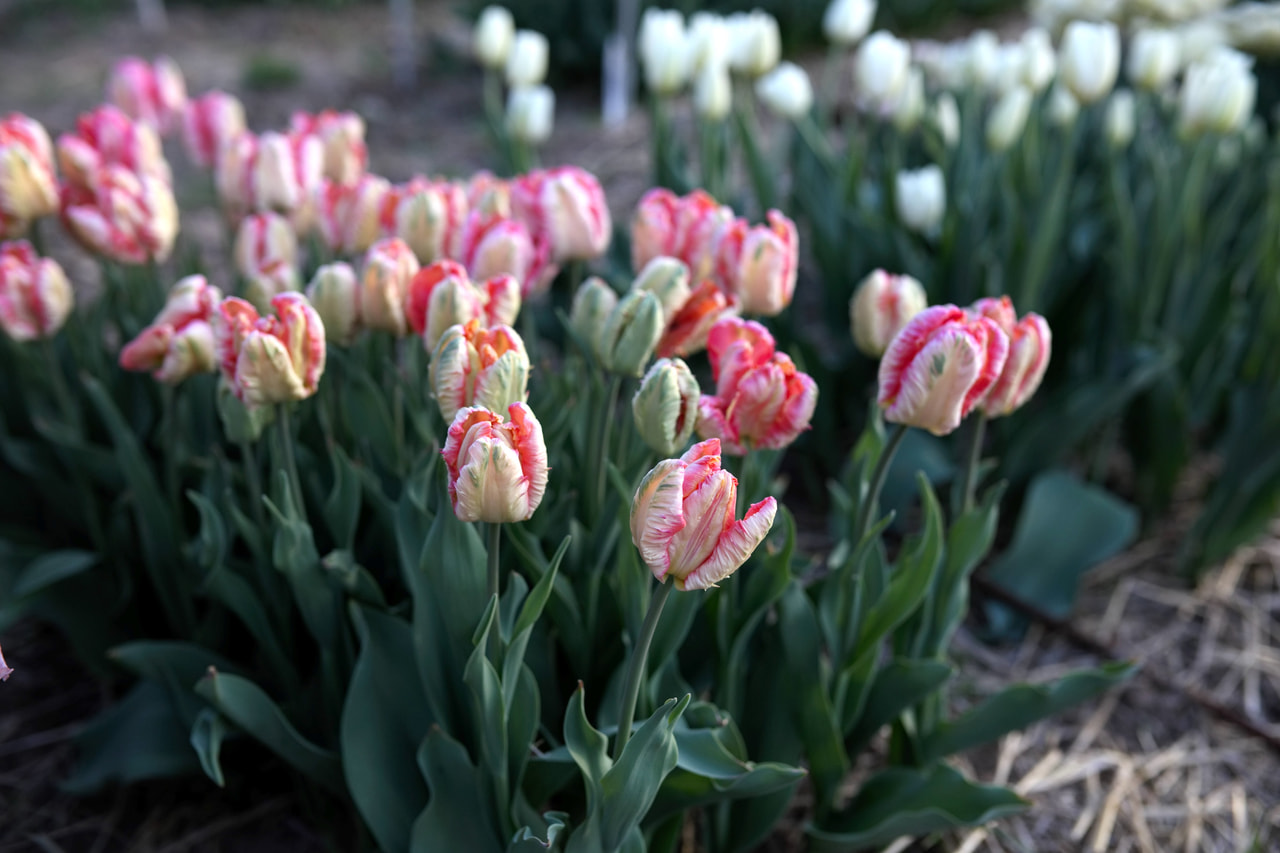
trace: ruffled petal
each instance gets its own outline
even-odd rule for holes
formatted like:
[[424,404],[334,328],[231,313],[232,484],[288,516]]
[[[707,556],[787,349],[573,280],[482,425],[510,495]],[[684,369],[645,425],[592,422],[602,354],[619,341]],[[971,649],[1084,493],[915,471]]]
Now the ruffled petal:
[[677,580],[677,587],[683,590],[706,589],[714,586],[732,574],[744,564],[770,531],[776,515],[777,505],[775,498],[769,497],[749,508],[743,519],[735,522],[723,532],[714,550],[704,562],[682,580]]

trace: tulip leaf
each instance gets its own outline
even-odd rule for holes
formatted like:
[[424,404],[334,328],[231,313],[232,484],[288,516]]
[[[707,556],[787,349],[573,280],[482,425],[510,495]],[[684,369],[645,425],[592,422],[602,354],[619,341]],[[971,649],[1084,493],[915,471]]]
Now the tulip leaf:
[[355,437],[358,444],[367,444],[380,464],[389,469],[395,469],[397,465],[397,446],[392,416],[387,404],[388,395],[374,381],[368,372],[349,364],[343,374],[348,381],[342,387],[342,411],[349,434]]
[[227,527],[218,508],[206,496],[194,491],[187,491],[187,497],[196,507],[200,517],[200,527],[195,556],[196,561],[207,570],[214,570],[225,562],[229,546]]
[[221,746],[230,729],[226,719],[214,709],[206,707],[199,712],[192,726],[190,737],[190,743],[197,755],[201,767],[208,778],[221,788],[225,787],[225,780],[220,761]]
[[549,853],[557,848],[561,839],[567,831],[567,814],[560,812],[547,812],[542,816],[546,824],[545,839],[537,835],[527,826],[518,831],[512,841],[507,848],[507,853]]
[[1094,697],[1129,679],[1137,669],[1129,662],[1112,662],[1099,668],[1076,671],[1045,685],[1015,684],[984,700],[956,719],[942,723],[922,740],[921,750],[924,760],[929,761],[988,742]]
[[678,750],[673,730],[691,700],[688,694],[681,699],[670,698],[641,726],[627,743],[618,760],[600,779],[601,808],[600,813],[600,839],[604,851],[620,849],[629,837],[634,835],[639,824],[649,810],[664,780],[677,764]]
[[258,686],[245,678],[212,670],[196,686],[196,691],[230,720],[312,781],[333,793],[340,794],[344,789],[341,764],[333,752],[320,748],[302,736],[288,720],[275,702]]
[[1002,484],[989,489],[981,505],[963,513],[953,521],[947,533],[947,541],[942,573],[935,587],[934,613],[928,639],[923,648],[925,654],[940,655],[945,652],[955,632],[967,614],[969,599],[969,580],[972,573],[988,554],[994,541],[999,515],[999,505],[1005,489]]
[[409,849],[413,853],[434,853],[442,850],[472,853],[498,853],[504,848],[492,831],[496,824],[490,802],[484,793],[482,777],[477,767],[472,764],[464,747],[438,727],[433,726],[418,751],[417,760],[430,792],[430,800],[413,824]]
[[893,512],[896,520],[909,518],[908,510],[919,491],[918,478],[922,473],[930,483],[943,483],[955,477],[955,465],[945,444],[939,439],[919,429],[910,429],[906,434],[890,466],[881,495],[880,505],[884,513]]
[[18,576],[9,594],[16,598],[27,597],[70,577],[77,575],[98,564],[100,557],[96,553],[73,549],[66,549],[45,553],[31,561]]
[[247,581],[224,564],[216,567],[205,576],[202,590],[204,594],[219,601],[233,613],[243,624],[269,662],[276,675],[294,672],[295,666],[285,653],[277,636],[271,619],[262,602],[264,591],[256,592]]
[[899,659],[891,662],[876,672],[858,714],[852,718],[855,724],[846,738],[846,746],[850,754],[856,754],[867,744],[880,728],[896,719],[903,711],[919,702],[939,689],[952,675],[953,669],[942,661],[928,660],[907,660]]
[[341,447],[335,445],[329,450],[334,479],[332,489],[323,506],[323,511],[330,534],[338,547],[349,550],[353,547],[360,515],[362,490],[361,482],[350,459]]
[[919,837],[956,827],[980,825],[1024,810],[1028,803],[1006,788],[974,784],[949,767],[937,764],[924,768],[892,767],[877,774],[866,782],[852,801],[822,824],[809,826],[810,849],[818,853],[844,853],[883,846],[903,836]]
[[362,646],[353,671],[342,713],[340,737],[343,769],[348,788],[359,812],[383,851],[408,850],[412,823],[426,805],[429,795],[415,760],[415,752],[433,722],[419,681],[404,674],[412,670],[414,655],[412,631],[406,621],[352,602],[348,607]]

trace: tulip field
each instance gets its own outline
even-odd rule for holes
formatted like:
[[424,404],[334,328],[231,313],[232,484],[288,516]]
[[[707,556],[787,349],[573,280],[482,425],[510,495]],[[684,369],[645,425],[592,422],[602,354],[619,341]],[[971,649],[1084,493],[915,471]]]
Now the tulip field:
[[781,17],[734,3],[557,6],[418,3],[379,5],[181,8],[33,14],[0,34],[0,851],[350,850],[605,853],[783,851],[1263,851],[1280,844],[1280,141],[1273,112],[1275,6],[1146,0],[964,5],[999,18],[950,20],[943,35],[891,28],[938,19],[901,0],[801,3]]

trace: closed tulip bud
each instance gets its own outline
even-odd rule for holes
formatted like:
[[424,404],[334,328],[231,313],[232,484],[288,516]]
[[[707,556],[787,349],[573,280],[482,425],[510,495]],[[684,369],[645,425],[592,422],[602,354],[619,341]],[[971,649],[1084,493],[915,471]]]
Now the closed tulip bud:
[[645,77],[645,85],[654,94],[666,96],[675,94],[683,88],[689,79],[691,54],[689,41],[685,31],[683,16],[676,10],[663,10],[651,7],[645,10],[638,35],[637,52]]
[[244,110],[240,101],[232,95],[218,91],[211,91],[189,102],[183,112],[182,132],[185,149],[191,162],[202,168],[213,168],[218,162],[219,154],[222,148],[244,132],[246,127]]
[[933,108],[932,119],[944,144],[949,148],[954,148],[959,141],[961,130],[961,124],[958,104],[954,96],[947,91],[938,96]]
[[938,165],[930,165],[917,170],[901,171],[896,177],[896,210],[899,220],[909,228],[919,233],[929,232],[938,227],[946,210],[946,190],[944,174]]
[[506,8],[499,6],[488,6],[483,9],[473,30],[473,50],[479,63],[488,69],[501,69],[506,65],[515,37],[515,28],[513,16]]
[[59,206],[57,181],[54,168],[52,143],[43,127],[37,122],[20,113],[13,113],[0,120],[0,238],[17,235],[25,230],[28,222],[57,212]]
[[235,297],[224,299],[213,315],[215,351],[223,377],[232,386],[238,399],[251,409],[305,399],[315,393],[325,365],[326,352],[324,327],[317,313],[301,293],[283,293],[270,300],[276,316],[261,316],[249,302]]
[[1092,104],[1106,97],[1115,85],[1120,63],[1120,38],[1118,29],[1111,22],[1093,23],[1077,20],[1069,23],[1065,29],[1059,55],[1059,73],[1064,84],[1080,104]]
[[692,438],[697,420],[701,388],[684,360],[663,358],[655,362],[646,373],[632,402],[632,409],[637,431],[649,447],[662,456],[672,456],[686,446]]
[[327,110],[314,115],[298,112],[291,117],[292,136],[313,136],[318,139],[322,147],[322,177],[338,184],[351,185],[357,182],[364,173],[367,165],[366,129],[364,120],[356,113]]
[[539,32],[528,30],[517,30],[514,36],[505,67],[506,81],[512,88],[535,87],[542,83],[546,75],[548,62],[549,46],[546,37]]
[[826,8],[823,18],[823,31],[826,38],[833,44],[848,48],[854,46],[867,35],[875,17],[877,3],[873,0],[832,0]]
[[1048,32],[1040,27],[1034,27],[1024,32],[1020,42],[1023,56],[1021,82],[1033,92],[1042,92],[1050,85],[1057,73],[1057,56]]
[[27,241],[14,241],[0,244],[0,326],[11,340],[21,342],[50,337],[60,329],[70,313],[73,303],[73,291],[62,268],[52,259],[39,257]]
[[632,286],[634,290],[650,292],[657,296],[662,307],[664,320],[669,321],[687,301],[691,293],[689,271],[687,265],[674,258],[661,256],[653,259],[642,269],[635,279]]
[[897,97],[884,108],[887,115],[896,129],[901,133],[909,133],[917,127],[924,116],[926,104],[924,90],[924,77],[922,69],[912,66],[909,70],[905,84],[900,88]]
[[729,66],[731,70],[755,78],[767,73],[777,65],[781,55],[781,41],[777,20],[771,15],[758,9],[748,13],[731,15],[727,20],[729,32],[728,51]]
[[326,331],[327,340],[345,346],[350,345],[361,325],[361,308],[362,292],[354,270],[346,262],[336,262],[318,268],[306,290],[306,295],[320,317]]
[[118,362],[126,370],[151,372],[155,380],[175,386],[196,373],[214,372],[218,366],[212,329],[213,315],[222,298],[221,290],[210,285],[202,274],[185,277],[175,284],[168,295],[165,306],[148,327],[122,349]]
[[[998,89],[1002,83],[1001,74],[1015,70],[1006,68],[999,39],[993,31],[983,29],[973,32],[963,44],[963,75],[968,84],[986,91]],[[1020,72],[1020,67],[1015,74],[1010,75],[1015,78]]]
[[779,211],[770,210],[767,215],[769,225],[750,227],[740,218],[724,228],[718,241],[716,271],[721,285],[736,297],[745,313],[774,317],[790,304],[796,284],[798,264],[798,236],[795,224]]
[[169,57],[160,57],[152,65],[136,57],[127,57],[116,64],[107,83],[107,99],[133,119],[148,125],[165,135],[178,128],[187,100],[185,82],[178,66]]
[[297,250],[297,238],[292,225],[281,215],[271,211],[245,217],[238,228],[234,251],[237,270],[246,281],[251,302],[265,311],[272,298],[284,292],[297,290],[299,285]]
[[986,141],[989,148],[994,151],[1005,151],[1015,143],[1021,136],[1029,116],[1033,97],[1031,91],[1021,86],[1017,86],[1000,97],[988,118],[986,129]]
[[873,358],[880,358],[899,331],[914,317],[928,306],[927,296],[920,282],[908,275],[892,275],[882,270],[876,270],[862,281],[850,303],[851,323],[854,342],[860,351]]
[[542,501],[548,480],[547,451],[540,422],[524,402],[513,402],[506,408],[508,419],[485,408],[469,407],[459,410],[452,421],[442,453],[446,464],[450,499],[456,517],[463,522],[511,523],[528,520]]
[[171,187],[159,178],[135,173],[121,166],[109,165],[98,171],[90,188],[67,185],[62,200],[62,218],[70,234],[91,251],[122,264],[143,264],[149,260],[164,261],[171,252],[178,229],[178,211]]
[[614,290],[600,278],[593,276],[585,280],[579,287],[574,296],[570,316],[570,327],[579,340],[590,349],[591,355],[602,359],[602,332],[609,317],[618,304],[618,297]]
[[642,376],[663,333],[664,321],[662,305],[654,293],[632,290],[625,295],[608,317],[600,334],[600,355],[603,366],[614,373],[638,377]]
[[723,121],[728,115],[732,106],[732,84],[728,67],[722,64],[709,63],[703,66],[695,76],[693,97],[695,110],[700,117],[713,121]]
[[353,184],[345,185],[327,180],[323,182],[317,195],[315,211],[321,237],[328,248],[337,253],[355,254],[367,251],[379,237],[383,229],[383,208],[391,191],[390,183],[386,179],[370,174],[364,174]]
[[58,138],[57,149],[58,161],[67,183],[83,189],[90,189],[102,169],[108,165],[120,166],[139,175],[153,177],[167,184],[171,183],[171,171],[164,157],[159,136],[152,126],[134,121],[113,105],[104,105],[78,117],[76,134],[65,134]]
[[907,82],[911,54],[909,45],[886,31],[876,31],[860,45],[855,62],[855,81],[859,102],[866,110],[879,111],[894,103],[901,89]]
[[713,439],[698,443],[678,459],[663,460],[646,475],[634,497],[630,519],[631,535],[644,563],[660,583],[671,577],[677,590],[709,589],[730,576],[745,563],[771,529],[777,510],[776,498],[768,497],[750,507],[741,520],[735,520],[738,480],[721,467],[721,443]]
[[4,659],[2,651],[0,651],[0,681],[6,681],[14,671],[14,670],[7,665]]
[[525,401],[530,363],[524,343],[514,329],[504,325],[483,329],[476,318],[464,325],[454,325],[445,330],[433,353],[429,376],[432,390],[445,420],[452,421],[459,410],[469,406],[478,406],[495,411],[505,410],[510,404]]
[[729,30],[724,18],[715,13],[700,11],[690,16],[687,32],[687,42],[689,53],[689,72],[691,76],[696,74],[707,65],[727,65],[729,48]]
[[1186,71],[1179,100],[1179,131],[1186,137],[1193,137],[1208,133],[1226,134],[1240,130],[1248,121],[1253,112],[1257,91],[1257,80],[1251,69],[1252,58],[1233,50],[1221,47],[1205,59],[1192,64]]
[[944,435],[953,431],[970,411],[981,402],[1000,375],[1008,355],[1009,337],[988,317],[972,315],[951,304],[927,308],[910,321],[892,341],[880,364],[878,402],[887,421],[925,429],[936,435]]
[[513,183],[510,194],[513,217],[527,224],[531,232],[541,234],[549,245],[552,261],[596,259],[606,251],[612,235],[612,223],[604,192],[597,178],[588,172],[573,165],[552,169],[534,171],[518,178]]
[[399,337],[408,333],[409,325],[406,316],[406,306],[411,283],[419,271],[420,267],[415,255],[405,242],[397,238],[387,238],[375,243],[366,254],[362,278],[360,315],[363,325],[367,328],[389,332]]
[[790,62],[783,62],[770,72],[759,79],[755,84],[756,95],[766,107],[778,115],[787,119],[796,120],[808,115],[813,103],[813,90],[808,74],[799,66]]
[[998,378],[979,404],[985,415],[992,418],[1008,415],[1025,404],[1039,387],[1047,369],[1051,348],[1051,333],[1047,322],[1038,314],[1028,313],[1019,322],[1010,299],[1006,296],[999,299],[983,299],[974,304],[972,311],[995,322],[1005,334],[1009,340],[1008,354]]
[[1060,128],[1068,127],[1073,124],[1079,114],[1080,104],[1066,87],[1059,83],[1050,90],[1046,108],[1050,122]]
[[468,205],[465,191],[461,186],[443,181],[435,182],[422,178],[415,178],[406,184],[394,188],[384,210],[387,220],[384,224],[388,230],[408,243],[421,263],[428,264],[457,254],[463,225],[467,217]]
[[683,306],[668,319],[666,329],[655,351],[659,357],[688,356],[705,348],[711,328],[722,319],[735,315],[741,310],[736,298],[724,292],[712,280],[705,280],[693,290]]
[[1133,93],[1128,90],[1116,90],[1109,100],[1105,117],[1105,131],[1108,142],[1113,149],[1121,149],[1128,146],[1135,134],[1135,102]]
[[515,139],[528,145],[540,145],[550,138],[553,126],[555,107],[555,94],[549,87],[542,85],[512,87],[508,97],[505,121],[507,131]]
[[816,405],[818,390],[813,378],[797,370],[788,355],[776,352],[774,339],[761,324],[729,317],[716,323],[709,332],[707,348],[716,387],[715,395],[705,395],[701,398],[697,432],[703,438],[718,438],[728,453],[741,456],[753,449],[780,449],[792,443],[808,427]]
[[1141,89],[1153,92],[1160,91],[1171,83],[1181,67],[1181,40],[1175,32],[1159,29],[1143,29],[1134,34],[1130,43],[1127,67],[1128,76],[1132,84]]

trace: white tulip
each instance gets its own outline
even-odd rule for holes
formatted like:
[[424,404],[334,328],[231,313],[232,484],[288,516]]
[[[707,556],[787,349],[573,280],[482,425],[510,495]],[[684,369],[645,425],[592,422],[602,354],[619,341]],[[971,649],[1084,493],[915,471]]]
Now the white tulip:
[[780,33],[776,18],[758,9],[748,13],[731,15],[727,20],[729,27],[729,40],[728,49],[729,67],[732,71],[754,77],[761,76],[774,68],[780,59],[781,51]]
[[831,43],[845,47],[852,47],[862,40],[870,30],[877,8],[876,0],[832,0],[825,11],[823,19],[823,28],[825,36]]
[[955,146],[959,141],[961,130],[961,121],[958,104],[954,96],[947,91],[938,96],[933,108],[932,119],[945,145],[950,148]]
[[915,128],[923,117],[926,108],[923,70],[913,66],[908,71],[906,82],[900,88],[897,96],[891,104],[887,105],[887,112],[895,128],[902,133],[907,133]]
[[725,65],[728,61],[729,39],[729,30],[726,21],[718,14],[707,12],[697,12],[690,17],[687,32],[687,36],[690,55],[690,74],[695,75],[707,64]]
[[550,136],[553,124],[555,103],[554,91],[544,85],[516,87],[509,92],[506,113],[506,127],[509,134],[514,138],[527,144],[536,145],[545,142]]
[[1257,81],[1251,69],[1252,59],[1244,54],[1228,48],[1221,48],[1187,68],[1179,101],[1179,130],[1186,136],[1195,136],[1208,132],[1223,134],[1241,130],[1252,117],[1256,97]]
[[813,102],[813,90],[809,76],[802,68],[792,62],[782,62],[775,69],[759,79],[755,86],[756,94],[766,107],[778,115],[793,120],[801,118],[809,113]]
[[1110,98],[1105,115],[1105,135],[1112,149],[1124,149],[1132,140],[1136,132],[1135,98],[1131,90],[1117,89]]
[[996,34],[988,30],[980,30],[973,33],[964,44],[965,66],[965,77],[971,85],[984,89],[994,88],[998,81],[998,76],[1001,70],[1000,44]]
[[855,61],[855,81],[860,102],[868,109],[881,110],[895,101],[900,90],[907,82],[911,54],[909,45],[886,31],[877,31],[865,40],[859,48]]
[[507,60],[505,72],[508,85],[512,87],[530,87],[542,83],[546,75],[548,62],[549,46],[546,37],[539,32],[528,30],[518,30],[515,34]]
[[1179,57],[1183,68],[1207,58],[1216,51],[1230,44],[1230,39],[1221,24],[1207,20],[1189,22],[1179,27],[1177,33],[1179,40]]
[[1033,96],[1030,90],[1022,86],[1017,86],[1003,95],[997,102],[988,118],[986,126],[986,140],[988,147],[994,151],[1006,151],[1022,134],[1029,114]]
[[701,117],[716,121],[722,120],[728,116],[732,105],[732,83],[728,67],[723,64],[707,64],[700,69],[694,80],[693,98],[695,110]]
[[1057,55],[1052,44],[1049,33],[1043,28],[1033,27],[1023,34],[1021,42],[1023,57],[1022,82],[1034,92],[1043,92],[1053,80],[1057,72]]
[[688,83],[690,52],[683,17],[679,12],[649,8],[643,15],[638,37],[638,55],[644,71],[646,86],[655,93],[661,95],[673,95]]
[[1067,88],[1060,82],[1051,89],[1046,106],[1047,115],[1051,123],[1060,128],[1068,127],[1074,123],[1079,113],[1080,107],[1079,103]]
[[1127,69],[1129,79],[1135,86],[1148,91],[1158,91],[1165,88],[1177,74],[1181,65],[1181,40],[1177,34],[1167,30],[1147,29],[1138,31],[1130,41]]
[[473,31],[473,50],[480,63],[487,68],[500,69],[506,64],[514,40],[515,30],[514,20],[511,14],[505,7],[495,6],[488,6],[481,12]]
[[919,233],[930,232],[939,225],[946,210],[946,197],[945,178],[941,168],[935,164],[920,169],[899,171],[895,178],[897,218],[907,227]]
[[1119,70],[1120,52],[1120,38],[1118,29],[1112,23],[1090,23],[1083,21],[1072,21],[1065,29],[1059,57],[1059,72],[1063,82],[1080,104],[1090,104],[1102,100],[1114,87]]

